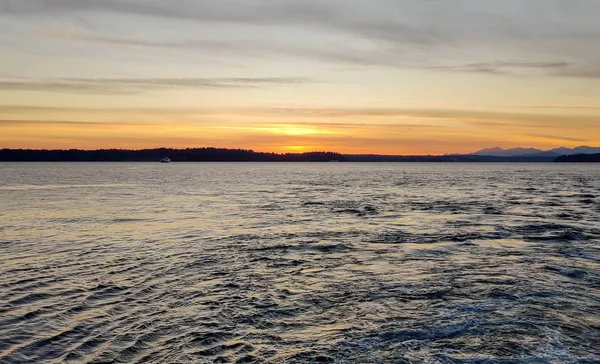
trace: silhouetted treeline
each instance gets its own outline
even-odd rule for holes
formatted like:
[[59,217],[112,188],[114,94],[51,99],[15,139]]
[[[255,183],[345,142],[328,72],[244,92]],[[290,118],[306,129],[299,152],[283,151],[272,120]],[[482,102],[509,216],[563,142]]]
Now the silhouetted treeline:
[[207,148],[197,148],[179,149],[160,148],[156,149],[132,150],[113,149],[93,150],[38,150],[16,149],[0,149],[0,161],[53,161],[76,162],[141,162],[157,162],[161,159],[167,157],[174,162],[209,162],[224,161],[233,162],[237,161],[242,162],[328,162],[333,160],[346,161],[345,157],[339,153],[329,152],[292,153],[283,154],[255,152],[251,150],[237,149]]
[[557,157],[554,162],[564,162],[577,163],[575,162],[584,163],[600,163],[600,154],[579,154],[575,155],[568,155]]
[[194,148],[182,149],[158,148],[156,149],[130,150],[117,149],[85,150],[70,149],[65,150],[0,149],[0,161],[27,161],[102,162],[157,162],[166,157],[170,158],[174,162],[300,162],[327,162],[331,161],[368,162],[526,162],[600,162],[600,154],[586,154],[563,156],[557,158],[549,156],[526,156],[502,157],[471,155],[413,156],[376,155],[374,154],[348,155],[332,152],[289,153],[284,154],[255,152],[251,150],[239,149],[209,148]]

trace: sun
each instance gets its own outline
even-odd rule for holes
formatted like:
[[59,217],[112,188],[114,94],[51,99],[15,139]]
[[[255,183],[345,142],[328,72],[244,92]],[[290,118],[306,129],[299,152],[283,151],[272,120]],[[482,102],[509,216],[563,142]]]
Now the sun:
[[285,146],[284,149],[289,152],[298,153],[306,152],[309,148],[310,147],[295,145],[291,145],[293,146]]
[[278,133],[293,136],[301,136],[315,134],[319,133],[319,132],[316,128],[304,127],[293,126],[289,126],[285,125],[287,126],[282,126],[276,129]]

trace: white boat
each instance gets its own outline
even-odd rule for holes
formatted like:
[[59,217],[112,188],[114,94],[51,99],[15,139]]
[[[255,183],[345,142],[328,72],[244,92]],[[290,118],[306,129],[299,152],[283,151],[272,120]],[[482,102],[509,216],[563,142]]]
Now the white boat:
[[170,158],[166,157],[164,159],[163,157],[160,161],[160,163],[169,163],[171,162]]

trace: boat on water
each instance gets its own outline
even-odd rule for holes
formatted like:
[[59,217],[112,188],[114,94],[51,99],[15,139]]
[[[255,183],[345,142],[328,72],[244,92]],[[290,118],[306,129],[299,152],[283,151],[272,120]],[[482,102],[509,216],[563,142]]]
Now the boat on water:
[[164,159],[163,157],[160,161],[160,163],[169,163],[171,162],[170,158],[166,157]]

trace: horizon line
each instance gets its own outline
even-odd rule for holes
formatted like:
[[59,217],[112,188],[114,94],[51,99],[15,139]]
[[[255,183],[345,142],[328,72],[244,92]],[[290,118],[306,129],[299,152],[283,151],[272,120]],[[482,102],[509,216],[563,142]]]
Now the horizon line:
[[[261,154],[282,155],[303,155],[319,153],[322,154],[338,154],[344,156],[370,156],[393,157],[441,157],[464,156],[478,156],[477,152],[488,149],[500,148],[506,151],[517,149],[532,149],[539,150],[543,153],[562,148],[574,150],[581,147],[592,148],[600,148],[587,145],[581,145],[572,148],[561,146],[545,150],[532,147],[517,147],[505,149],[499,146],[483,148],[477,151],[469,153],[417,154],[391,154],[369,153],[344,153],[333,150],[315,150],[299,152],[276,152],[258,151],[250,148],[222,147],[204,146],[206,147],[187,147],[183,148],[160,146],[162,147],[136,148],[99,148],[91,149],[69,148],[4,148],[0,147],[0,151],[26,151],[41,152],[74,151],[86,152],[109,151],[124,151],[133,152],[162,150],[179,151],[209,149],[235,151],[244,151]],[[489,155],[478,155],[488,157]],[[528,154],[524,154],[526,157]]]

